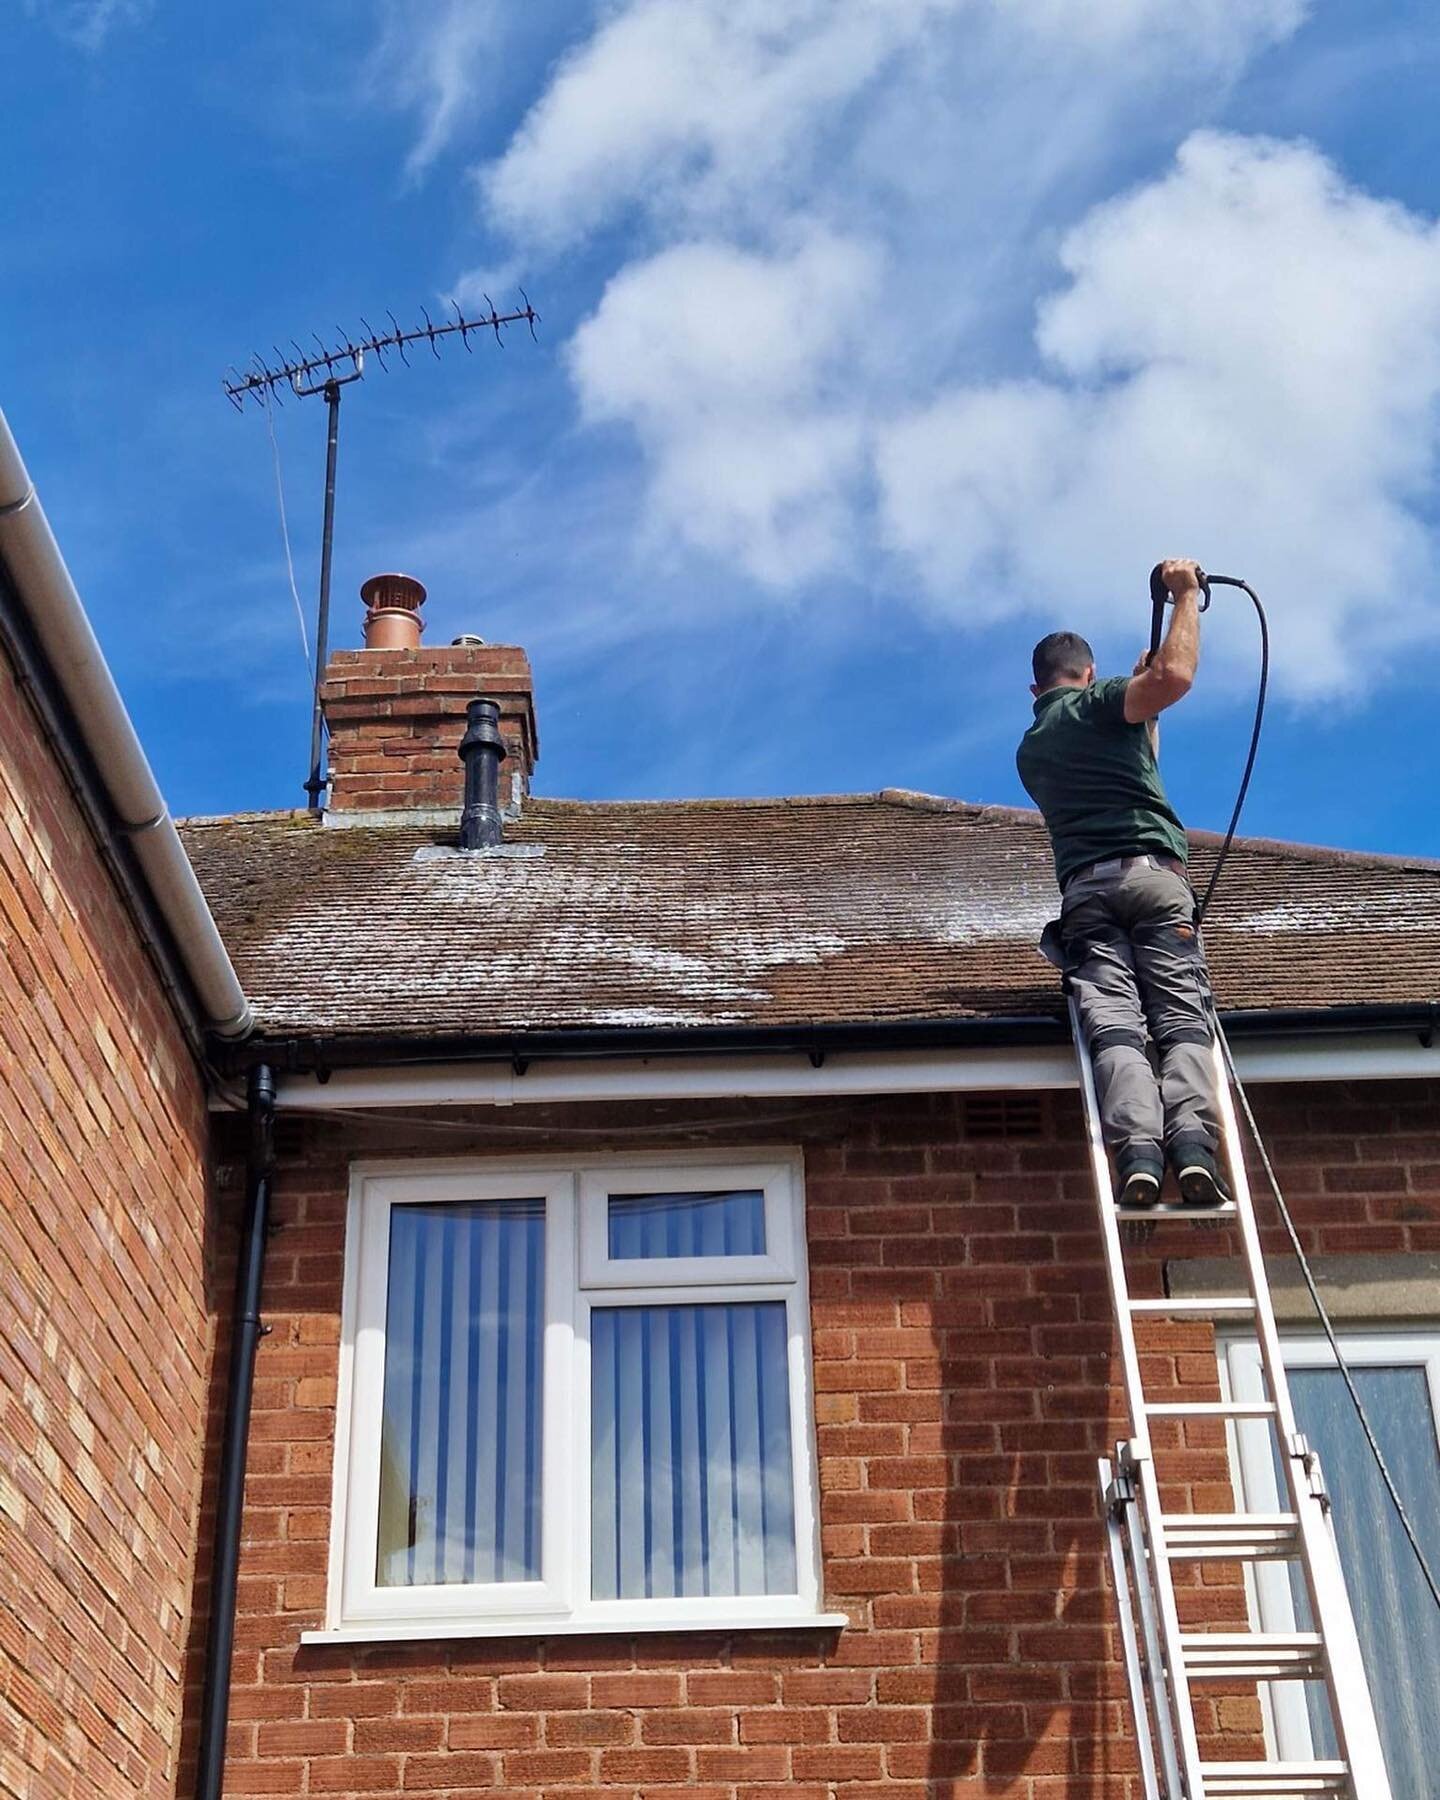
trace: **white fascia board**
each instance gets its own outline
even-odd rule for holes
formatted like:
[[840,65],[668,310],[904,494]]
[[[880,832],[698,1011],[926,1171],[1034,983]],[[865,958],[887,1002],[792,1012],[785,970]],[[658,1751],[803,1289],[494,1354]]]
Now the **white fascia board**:
[[[826,1096],[1069,1089],[1076,1086],[1075,1060],[1068,1045],[828,1054],[817,1068],[803,1053],[536,1060],[520,1075],[506,1062],[462,1062],[336,1071],[324,1082],[308,1074],[281,1077],[277,1104],[290,1111],[332,1111],[337,1109],[515,1105],[582,1101]],[[1242,1079],[1256,1082],[1440,1079],[1440,1043],[1425,1047],[1413,1033],[1376,1033],[1267,1039],[1233,1046]]]

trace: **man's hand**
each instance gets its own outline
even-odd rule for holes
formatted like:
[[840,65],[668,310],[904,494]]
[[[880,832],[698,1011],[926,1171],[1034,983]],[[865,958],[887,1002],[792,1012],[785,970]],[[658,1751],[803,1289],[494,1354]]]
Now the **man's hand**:
[[1124,699],[1124,719],[1133,724],[1153,720],[1158,714],[1184,697],[1192,684],[1198,661],[1200,584],[1198,563],[1191,559],[1169,559],[1160,564],[1160,576],[1173,604],[1169,624],[1157,654],[1142,656],[1127,686]]
[[1192,559],[1172,559],[1162,562],[1160,570],[1161,578],[1172,599],[1177,599],[1183,595],[1200,590],[1200,564]]
[[1151,650],[1147,649],[1141,653],[1132,670],[1132,677],[1141,675],[1150,665],[1152,655]]

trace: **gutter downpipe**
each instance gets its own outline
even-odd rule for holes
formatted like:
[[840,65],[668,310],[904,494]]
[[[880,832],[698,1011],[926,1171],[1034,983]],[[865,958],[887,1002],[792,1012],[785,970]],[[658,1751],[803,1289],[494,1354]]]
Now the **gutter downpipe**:
[[0,411],[0,552],[36,637],[104,783],[119,823],[192,981],[208,1028],[222,1038],[241,1038],[253,1028],[252,1013],[84,610],[8,424]]
[[260,1318],[274,1162],[275,1079],[270,1066],[262,1063],[250,1069],[248,1083],[247,1203],[238,1259],[225,1423],[217,1491],[204,1679],[197,1751],[196,1800],[220,1800],[224,1774],[237,1597],[237,1585],[247,1457],[257,1348],[266,1328]]

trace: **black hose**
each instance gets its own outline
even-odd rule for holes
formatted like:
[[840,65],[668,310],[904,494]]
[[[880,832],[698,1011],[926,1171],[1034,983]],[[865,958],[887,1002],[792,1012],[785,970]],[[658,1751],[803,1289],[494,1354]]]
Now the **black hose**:
[[[1274,1167],[1262,1138],[1218,1015],[1211,1007],[1212,1023],[1233,1087],[1303,1279],[1382,1482],[1433,1599],[1440,1607],[1440,1588],[1406,1510],[1341,1347],[1285,1201]],[[1204,920],[1237,830],[1258,753],[1269,678],[1270,649],[1268,620],[1259,597],[1245,580],[1207,574],[1203,582],[1239,588],[1249,596],[1256,611],[1261,636],[1261,661],[1253,726],[1248,751],[1230,820],[1203,896],[1197,907],[1197,923]]]
[[1239,824],[1257,757],[1263,723],[1269,678],[1270,644],[1267,616],[1259,597],[1248,583],[1241,579],[1208,574],[1204,579],[1207,586],[1216,584],[1239,588],[1249,596],[1254,606],[1259,624],[1261,641],[1261,659],[1254,717],[1248,752],[1229,823],[1206,888],[1197,908],[1197,923],[1202,922],[1209,907]]

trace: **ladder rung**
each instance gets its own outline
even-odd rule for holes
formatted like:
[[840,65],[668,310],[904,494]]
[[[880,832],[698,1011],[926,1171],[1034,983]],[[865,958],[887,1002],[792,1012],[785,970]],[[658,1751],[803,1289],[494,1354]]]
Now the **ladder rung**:
[[1298,1518],[1294,1513],[1166,1515],[1164,1522],[1166,1552],[1173,1559],[1265,1560],[1298,1555]]
[[1196,1220],[1208,1220],[1234,1217],[1238,1209],[1232,1200],[1213,1206],[1198,1206],[1180,1202],[1161,1202],[1143,1206],[1126,1206],[1117,1204],[1114,1209],[1117,1217],[1124,1220],[1141,1219],[1178,1218]]
[[1129,1304],[1132,1314],[1181,1317],[1188,1316],[1212,1317],[1249,1315],[1255,1311],[1255,1301],[1247,1296],[1225,1296],[1221,1297],[1197,1297],[1131,1300]]
[[1181,1633],[1181,1646],[1187,1675],[1192,1679],[1304,1680],[1321,1678],[1323,1641],[1318,1633]]
[[1145,1412],[1149,1417],[1194,1418],[1273,1418],[1276,1408],[1271,1401],[1244,1401],[1230,1400],[1197,1402],[1164,1401],[1145,1404]]
[[1307,1800],[1311,1796],[1343,1796],[1349,1793],[1347,1764],[1336,1761],[1274,1763],[1209,1763],[1200,1765],[1205,1800]]

